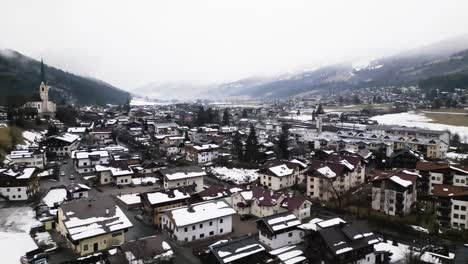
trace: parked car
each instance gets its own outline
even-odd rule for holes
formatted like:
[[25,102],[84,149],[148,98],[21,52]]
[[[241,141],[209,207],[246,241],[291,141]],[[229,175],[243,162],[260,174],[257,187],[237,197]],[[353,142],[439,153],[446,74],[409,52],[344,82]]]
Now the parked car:
[[64,177],[65,176],[65,172],[63,171],[61,171],[60,174],[61,177]]
[[69,180],[74,180],[75,178],[75,177],[72,173],[69,178],[71,179]]

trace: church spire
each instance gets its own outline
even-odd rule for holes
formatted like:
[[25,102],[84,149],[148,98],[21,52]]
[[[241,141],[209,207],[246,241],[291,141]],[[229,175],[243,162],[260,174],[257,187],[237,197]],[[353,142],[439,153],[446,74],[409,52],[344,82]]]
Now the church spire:
[[43,81],[45,85],[47,82],[46,78],[44,65],[43,60],[41,57],[41,61],[40,76],[40,80],[42,83]]

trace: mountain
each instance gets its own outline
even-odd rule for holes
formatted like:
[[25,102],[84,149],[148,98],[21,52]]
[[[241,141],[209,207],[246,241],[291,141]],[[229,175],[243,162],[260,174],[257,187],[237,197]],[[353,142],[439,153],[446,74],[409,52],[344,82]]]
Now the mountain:
[[[130,94],[107,83],[96,79],[75,75],[50,66],[45,66],[45,70],[48,84],[50,88],[50,99],[58,104],[68,104],[72,103],[86,105],[122,104],[127,102],[130,98]],[[0,92],[2,95],[0,98],[0,105],[6,105],[11,98],[22,98],[22,100],[29,100],[37,95],[40,83],[40,62],[26,56],[18,52],[11,50],[0,50]]]
[[401,86],[417,85],[419,81],[434,76],[441,76],[466,71],[468,67],[468,35],[442,41],[417,49],[407,51],[391,56],[369,61],[365,63],[355,64],[347,63],[323,67],[312,71],[305,71],[283,77],[260,81],[253,81],[246,79],[220,85],[216,90],[224,91],[224,96],[248,96],[256,98],[283,98],[321,91],[329,91],[333,89],[348,89],[370,87]]

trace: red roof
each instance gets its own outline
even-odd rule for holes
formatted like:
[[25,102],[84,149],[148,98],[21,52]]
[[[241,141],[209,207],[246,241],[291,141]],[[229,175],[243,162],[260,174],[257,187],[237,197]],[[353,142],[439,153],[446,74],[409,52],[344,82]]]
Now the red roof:
[[434,196],[443,197],[449,197],[464,196],[468,196],[468,188],[460,186],[456,186],[443,184],[436,184],[434,185],[433,194]]

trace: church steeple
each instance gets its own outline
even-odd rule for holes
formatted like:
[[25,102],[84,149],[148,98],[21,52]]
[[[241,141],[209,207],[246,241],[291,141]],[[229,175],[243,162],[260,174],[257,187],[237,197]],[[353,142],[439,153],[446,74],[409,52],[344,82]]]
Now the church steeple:
[[41,61],[40,76],[40,81],[44,83],[45,85],[47,82],[45,73],[44,62],[43,64],[43,60],[41,57]]

